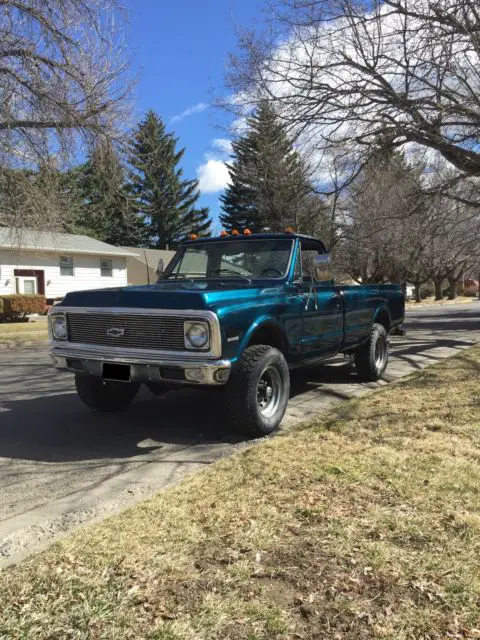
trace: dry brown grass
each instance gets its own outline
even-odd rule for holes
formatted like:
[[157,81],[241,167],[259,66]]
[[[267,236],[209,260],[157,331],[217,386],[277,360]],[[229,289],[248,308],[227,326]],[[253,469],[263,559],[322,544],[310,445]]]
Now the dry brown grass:
[[369,638],[406,640],[480,637],[480,346],[364,398],[348,402],[308,426],[246,450],[121,515],[79,533],[28,562],[3,572],[0,583],[0,638],[40,640],[62,638],[178,640],[355,639]]
[[449,305],[462,304],[474,302],[478,300],[478,297],[458,296],[453,300],[443,299],[438,301],[433,297],[423,299],[420,303],[416,303],[415,301],[409,300],[406,303],[406,308],[412,309],[416,308],[420,308],[424,306],[439,305]]

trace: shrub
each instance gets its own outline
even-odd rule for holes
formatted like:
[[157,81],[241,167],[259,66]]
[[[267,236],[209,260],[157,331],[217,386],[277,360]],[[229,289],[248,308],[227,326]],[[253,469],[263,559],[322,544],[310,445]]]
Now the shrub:
[[477,286],[473,285],[468,285],[470,286],[466,286],[463,292],[463,295],[467,297],[476,297],[479,293]]
[[44,313],[46,306],[46,300],[44,296],[40,295],[4,295],[0,297],[0,316],[4,319],[10,320],[12,319],[23,318],[25,315],[35,313]]

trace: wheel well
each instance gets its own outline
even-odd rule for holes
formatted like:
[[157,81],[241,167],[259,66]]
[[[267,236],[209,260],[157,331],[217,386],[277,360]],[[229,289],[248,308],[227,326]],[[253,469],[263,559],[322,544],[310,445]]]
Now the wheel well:
[[383,325],[387,332],[390,330],[391,326],[390,318],[388,313],[384,310],[382,310],[376,316],[374,321],[375,323]]
[[271,346],[276,348],[286,356],[288,349],[288,342],[284,333],[281,328],[280,328],[274,324],[265,324],[256,329],[251,337],[247,346],[258,345],[262,344]]

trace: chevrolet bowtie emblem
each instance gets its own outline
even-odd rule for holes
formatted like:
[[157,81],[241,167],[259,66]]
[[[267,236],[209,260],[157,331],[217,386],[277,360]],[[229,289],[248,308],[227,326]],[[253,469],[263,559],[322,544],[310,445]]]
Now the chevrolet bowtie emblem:
[[125,333],[125,328],[114,327],[110,327],[112,328],[107,329],[107,336],[116,338],[118,337],[122,337]]

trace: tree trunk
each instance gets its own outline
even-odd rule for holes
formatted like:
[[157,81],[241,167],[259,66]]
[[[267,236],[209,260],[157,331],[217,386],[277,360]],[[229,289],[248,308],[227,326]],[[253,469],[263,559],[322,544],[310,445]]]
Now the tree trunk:
[[434,282],[435,300],[442,300],[442,284],[443,278],[434,278],[433,281]]
[[449,284],[448,295],[448,299],[451,300],[455,300],[457,296],[458,288],[458,279],[453,277],[448,279]]
[[417,303],[421,302],[420,285],[420,283],[419,282],[415,282],[415,302]]

